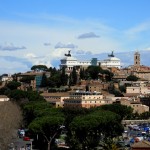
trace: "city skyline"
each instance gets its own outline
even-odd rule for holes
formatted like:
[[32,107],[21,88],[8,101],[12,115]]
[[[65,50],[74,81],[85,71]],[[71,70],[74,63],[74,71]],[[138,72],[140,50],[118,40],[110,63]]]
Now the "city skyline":
[[116,0],[74,0],[71,1],[67,0],[60,1],[56,0],[31,0],[33,1],[25,0],[21,1],[17,0],[7,0],[1,1],[0,10],[0,62],[1,60],[0,74],[7,73],[24,72],[30,70],[32,65],[42,64],[54,67],[58,67],[58,64],[54,61],[59,61],[69,49],[73,55],[84,58],[88,55],[95,55],[103,53],[109,53],[113,50],[116,52],[129,52],[137,50],[150,51],[150,45],[149,39],[150,31],[150,17],[149,10],[150,0],[128,0],[124,1]]

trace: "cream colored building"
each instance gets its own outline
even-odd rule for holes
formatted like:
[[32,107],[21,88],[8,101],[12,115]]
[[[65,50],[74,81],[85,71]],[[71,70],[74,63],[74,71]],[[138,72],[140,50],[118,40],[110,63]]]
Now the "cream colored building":
[[9,101],[11,99],[9,98],[5,95],[0,95],[0,102]]
[[71,72],[75,66],[78,70],[78,68],[87,68],[87,67],[92,65],[97,66],[99,66],[103,68],[103,67],[106,68],[119,68],[120,70],[121,66],[120,59],[114,56],[113,51],[111,55],[108,55],[108,58],[103,60],[97,60],[97,58],[93,58],[90,60],[83,61],[83,60],[80,61],[73,57],[72,56],[70,53],[70,50],[67,55],[66,53],[65,55],[66,56],[59,61],[61,61],[60,68],[61,70],[64,66],[67,72]]
[[131,106],[129,107],[133,108],[133,112],[136,113],[136,112],[140,114],[146,112],[150,111],[149,110],[149,106],[143,105],[141,102],[137,101],[133,101],[123,98],[122,99],[116,100],[116,102],[122,104],[122,105]]
[[146,94],[149,94],[150,92],[150,87],[148,86],[148,82],[138,81],[136,82],[132,82],[132,86],[130,87],[126,87],[126,92],[127,94],[132,93]]
[[146,94],[150,94],[150,89],[147,87],[127,87],[126,89],[126,93],[133,93]]
[[104,99],[102,94],[100,92],[96,92],[82,91],[76,91],[74,92],[70,92],[70,94],[69,98],[65,99],[64,100],[64,107],[83,107],[88,108],[100,106],[106,104],[110,104],[113,102],[109,99]]
[[43,96],[45,100],[51,104],[56,106],[56,108],[59,107],[64,107],[64,101],[63,100],[67,98],[69,98],[69,93],[67,92],[58,92],[54,93],[42,93],[41,96]]

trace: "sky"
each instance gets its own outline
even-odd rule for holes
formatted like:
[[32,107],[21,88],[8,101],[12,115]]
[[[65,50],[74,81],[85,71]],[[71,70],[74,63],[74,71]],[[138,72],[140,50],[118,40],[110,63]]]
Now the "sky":
[[104,53],[111,53],[111,51],[118,52],[128,52],[138,50],[150,50],[150,8],[149,10],[150,0],[4,0],[0,0],[0,63],[1,61],[0,70],[0,74],[6,73],[10,74],[29,71],[33,65],[37,65],[41,64],[50,67],[59,67],[60,59],[64,57],[64,54],[71,50],[71,54],[77,57],[79,56],[86,60],[86,56]]

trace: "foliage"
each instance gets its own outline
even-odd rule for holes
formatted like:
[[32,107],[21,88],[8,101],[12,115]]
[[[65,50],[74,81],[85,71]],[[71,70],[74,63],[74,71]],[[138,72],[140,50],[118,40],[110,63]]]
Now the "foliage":
[[[123,128],[121,124],[119,115],[116,114],[108,111],[107,111],[98,110],[84,116],[79,116],[74,118],[70,125],[71,136],[69,141],[68,144],[74,149],[85,149],[92,150],[98,146],[100,140],[105,138],[105,137],[109,138],[108,137],[112,138],[122,134]],[[111,127],[110,125],[111,123]]]
[[11,82],[8,82],[6,86],[8,87],[6,88],[9,88],[11,90],[17,89],[21,84],[20,82],[13,81],[9,81]]
[[63,67],[62,70],[60,78],[61,82],[61,85],[64,85],[62,86],[67,85],[68,80],[68,76],[65,71],[65,67]]
[[100,109],[107,110],[111,111],[119,115],[120,115],[121,119],[121,120],[126,119],[130,116],[132,115],[133,111],[133,109],[129,106],[118,104],[110,104],[108,105],[102,105],[101,107],[97,107],[96,109]]
[[48,79],[48,83],[47,83],[49,87],[60,87],[62,85],[61,81],[61,77],[60,72],[57,72],[57,73],[53,75]]
[[149,119],[150,117],[150,112],[142,112],[144,113],[140,114],[140,119]]
[[47,66],[43,65],[35,65],[31,67],[31,70],[38,71],[47,71],[48,70]]
[[7,92],[11,90],[6,87],[2,87],[1,89],[0,87],[0,95],[8,95],[5,93],[9,93]]
[[48,106],[45,110],[45,108],[42,108],[34,110],[34,112],[36,115],[35,119],[33,119],[30,123],[28,127],[30,131],[35,132],[33,133],[39,134],[42,139],[40,141],[40,145],[42,145],[42,142],[45,146],[45,139],[48,145],[48,150],[50,150],[50,146],[52,142],[54,145],[54,143],[56,136],[60,135],[62,128],[61,128],[63,124],[65,119],[63,113],[59,110],[61,109],[53,108],[48,108]]
[[23,111],[24,117],[24,121],[27,127],[31,121],[32,123],[32,119],[33,120],[37,117],[41,116],[40,114],[45,112],[42,111],[49,110],[52,106],[47,102],[41,101],[37,101],[36,103],[33,101],[30,102],[25,105],[24,104]]
[[16,103],[22,107],[22,105],[24,105],[30,101],[34,101],[38,102],[39,101],[44,101],[45,103],[45,100],[38,92],[34,91],[29,91],[15,90],[8,90],[8,88],[5,92],[6,95],[11,98],[11,101],[15,101]]
[[[112,76],[113,78],[114,74],[108,70],[101,70],[100,72],[104,77],[105,75],[105,81],[107,81],[107,82],[112,80]],[[104,79],[103,78],[103,80],[104,80]]]
[[98,79],[98,74],[100,73],[101,69],[99,66],[89,66],[86,70],[86,72],[89,76],[90,77],[93,79]]
[[126,93],[126,86],[125,85],[121,85],[120,87],[119,85],[119,90],[124,93]]
[[124,97],[124,95],[118,90],[114,89],[112,92],[115,96],[116,97]]
[[77,81],[77,73],[75,67],[73,67],[73,70],[70,75],[70,80],[69,83],[70,81],[69,85],[76,85]]
[[35,79],[35,76],[23,76],[20,80],[20,82],[29,83],[30,83],[32,82],[30,81]]
[[85,79],[86,78],[86,74],[84,68],[81,68],[80,71],[80,79]]
[[126,80],[129,81],[137,81],[138,79],[138,77],[134,75],[131,75],[127,77]]
[[26,97],[27,97],[29,101],[37,101],[35,102],[40,101],[45,101],[45,99],[40,95],[41,94],[36,91],[27,91],[27,93]]
[[21,99],[26,98],[26,92],[21,90],[11,90],[8,95],[9,97],[15,101],[19,102]]

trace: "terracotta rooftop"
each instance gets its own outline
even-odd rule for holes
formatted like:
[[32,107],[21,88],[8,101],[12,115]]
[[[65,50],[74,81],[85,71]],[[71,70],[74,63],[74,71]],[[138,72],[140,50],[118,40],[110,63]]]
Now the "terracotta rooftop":
[[46,96],[61,96],[59,97],[63,96],[61,97],[65,96],[69,96],[69,93],[67,92],[56,92],[54,93],[42,93],[41,95],[45,97]]
[[139,95],[139,93],[124,93],[124,95],[123,93],[124,97],[135,97]]

